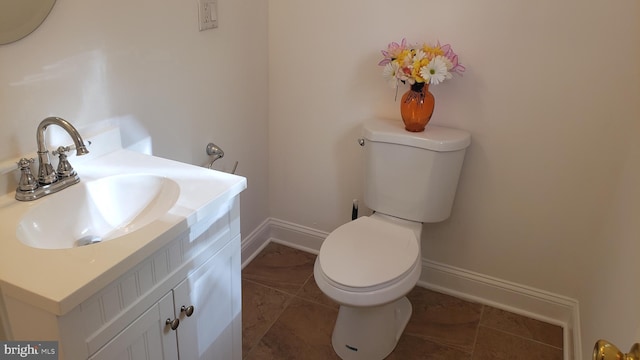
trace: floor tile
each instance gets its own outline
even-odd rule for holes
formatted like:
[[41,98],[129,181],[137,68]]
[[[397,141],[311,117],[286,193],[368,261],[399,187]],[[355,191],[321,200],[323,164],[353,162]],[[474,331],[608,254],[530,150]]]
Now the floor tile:
[[480,326],[472,359],[475,360],[511,360],[515,359],[522,360],[563,360],[563,351],[557,348],[511,334],[490,328]]
[[339,304],[334,301],[323,293],[316,284],[313,274],[307,281],[297,295],[302,298],[336,309],[339,309]]
[[394,350],[385,360],[448,360],[452,359],[461,360],[467,360],[471,359],[471,354],[458,349],[456,349],[442,345],[410,335],[403,334]]
[[462,300],[457,298],[418,287],[416,287],[407,295],[413,307],[413,313],[404,333],[445,345],[455,347],[467,352],[472,352],[483,305]]
[[293,294],[300,290],[303,285],[313,272],[313,267],[315,260],[315,255],[311,254],[275,243],[269,243],[252,262],[243,269],[242,278],[262,284]]
[[481,320],[481,325],[493,328],[538,341],[560,348],[563,346],[563,331],[562,327],[550,324],[498,309],[486,305]]
[[243,333],[242,344],[243,354],[247,354],[249,350],[257,344],[262,337],[278,318],[290,301],[293,296],[289,294],[252,282],[244,280],[242,284],[242,335]]
[[321,360],[339,359],[333,350],[331,343],[331,336],[337,314],[336,310],[305,300],[295,298],[289,305],[276,322],[269,330],[255,348],[248,353],[246,359],[253,360],[286,359]]

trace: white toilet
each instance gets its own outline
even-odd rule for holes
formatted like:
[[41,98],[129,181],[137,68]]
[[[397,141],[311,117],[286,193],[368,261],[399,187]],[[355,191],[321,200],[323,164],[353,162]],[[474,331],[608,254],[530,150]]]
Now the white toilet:
[[412,307],[405,295],[414,287],[420,276],[422,259],[420,245],[422,222],[438,222],[447,219],[450,214],[466,149],[470,143],[470,134],[464,131],[430,125],[421,134],[405,131],[400,120],[373,119],[364,123],[362,144],[365,152],[365,204],[375,212],[372,216],[359,218],[337,228],[324,240],[314,266],[314,278],[322,292],[341,305],[332,336],[332,344],[335,351],[342,359],[383,360],[395,347],[411,315]]

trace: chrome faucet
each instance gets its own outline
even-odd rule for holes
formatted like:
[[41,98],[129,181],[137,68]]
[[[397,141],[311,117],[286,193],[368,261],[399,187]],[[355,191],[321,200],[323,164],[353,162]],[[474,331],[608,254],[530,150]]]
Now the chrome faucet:
[[71,137],[75,146],[77,156],[88,154],[89,152],[86,147],[83,140],[77,130],[67,121],[58,117],[48,117],[42,120],[37,129],[37,151],[39,163],[38,174],[38,181],[42,184],[50,184],[55,182],[59,179],[50,162],[48,151],[46,147],[44,133],[46,129],[49,125],[57,125],[63,128]]
[[77,156],[88,154],[89,152],[82,138],[77,130],[67,121],[58,117],[48,117],[41,121],[37,129],[37,135],[38,173],[37,179],[31,174],[30,165],[34,159],[22,159],[17,163],[22,173],[16,193],[16,199],[22,201],[31,201],[59,191],[74,184],[78,183],[80,179],[67,160],[65,153],[71,150],[71,147],[60,147],[52,153],[59,156],[58,170],[56,172],[50,162],[49,155],[45,141],[44,133],[49,125],[57,125],[64,129],[70,136],[73,141]]

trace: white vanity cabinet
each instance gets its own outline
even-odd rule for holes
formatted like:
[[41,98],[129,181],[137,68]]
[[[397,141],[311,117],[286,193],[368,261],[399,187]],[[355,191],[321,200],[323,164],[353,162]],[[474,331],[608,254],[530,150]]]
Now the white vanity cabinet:
[[115,360],[138,359],[178,359],[178,352],[175,334],[169,329],[163,329],[163,320],[164,316],[168,311],[173,312],[173,303],[172,294],[169,293],[137,319],[94,355],[89,359],[94,360]]
[[241,359],[241,341],[240,336],[241,322],[239,276],[240,258],[239,238],[233,240],[179,284],[90,358],[91,360],[158,359]]
[[[219,254],[183,281],[173,290],[174,310],[180,322],[179,326],[176,330],[178,340],[179,358],[184,359],[241,359],[241,320],[240,238],[224,247]],[[189,316],[190,306],[193,306],[191,316]]]
[[[86,160],[74,162],[75,169],[83,177],[80,184],[32,202],[16,201],[14,192],[0,196],[0,340],[19,341],[58,341],[59,360],[114,359],[174,359],[191,360],[206,359],[241,360],[240,194],[246,187],[246,178],[123,149],[118,128],[110,128],[89,139],[94,144]],[[68,246],[86,233],[103,237],[102,242],[85,246]],[[44,230],[27,240],[17,234],[26,222]],[[70,204],[74,210],[73,216],[60,212],[59,203]],[[149,192],[129,191],[128,184],[137,184]],[[173,331],[166,319],[177,320],[179,324]],[[91,234],[106,225],[105,234]],[[71,218],[71,222],[59,222],[60,218]],[[128,213],[132,219],[117,216]]]
[[[1,304],[4,308],[11,340],[59,340],[60,360],[97,359],[172,359],[192,360],[204,359],[241,360],[241,277],[239,196],[234,196],[220,210],[206,215],[179,231],[174,239],[137,261],[135,266],[87,297],[70,311],[56,315],[3,293]],[[179,324],[174,331],[167,322],[178,318]],[[95,244],[95,249],[104,244]]]

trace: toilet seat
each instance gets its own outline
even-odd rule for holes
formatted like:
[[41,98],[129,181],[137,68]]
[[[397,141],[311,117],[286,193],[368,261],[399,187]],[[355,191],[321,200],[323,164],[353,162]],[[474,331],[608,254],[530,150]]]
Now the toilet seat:
[[414,271],[420,255],[419,239],[416,238],[416,233],[409,227],[382,220],[374,217],[362,217],[341,226],[331,233],[323,242],[318,259],[319,265],[325,278],[338,287],[358,292],[376,290],[404,277],[409,273]]

